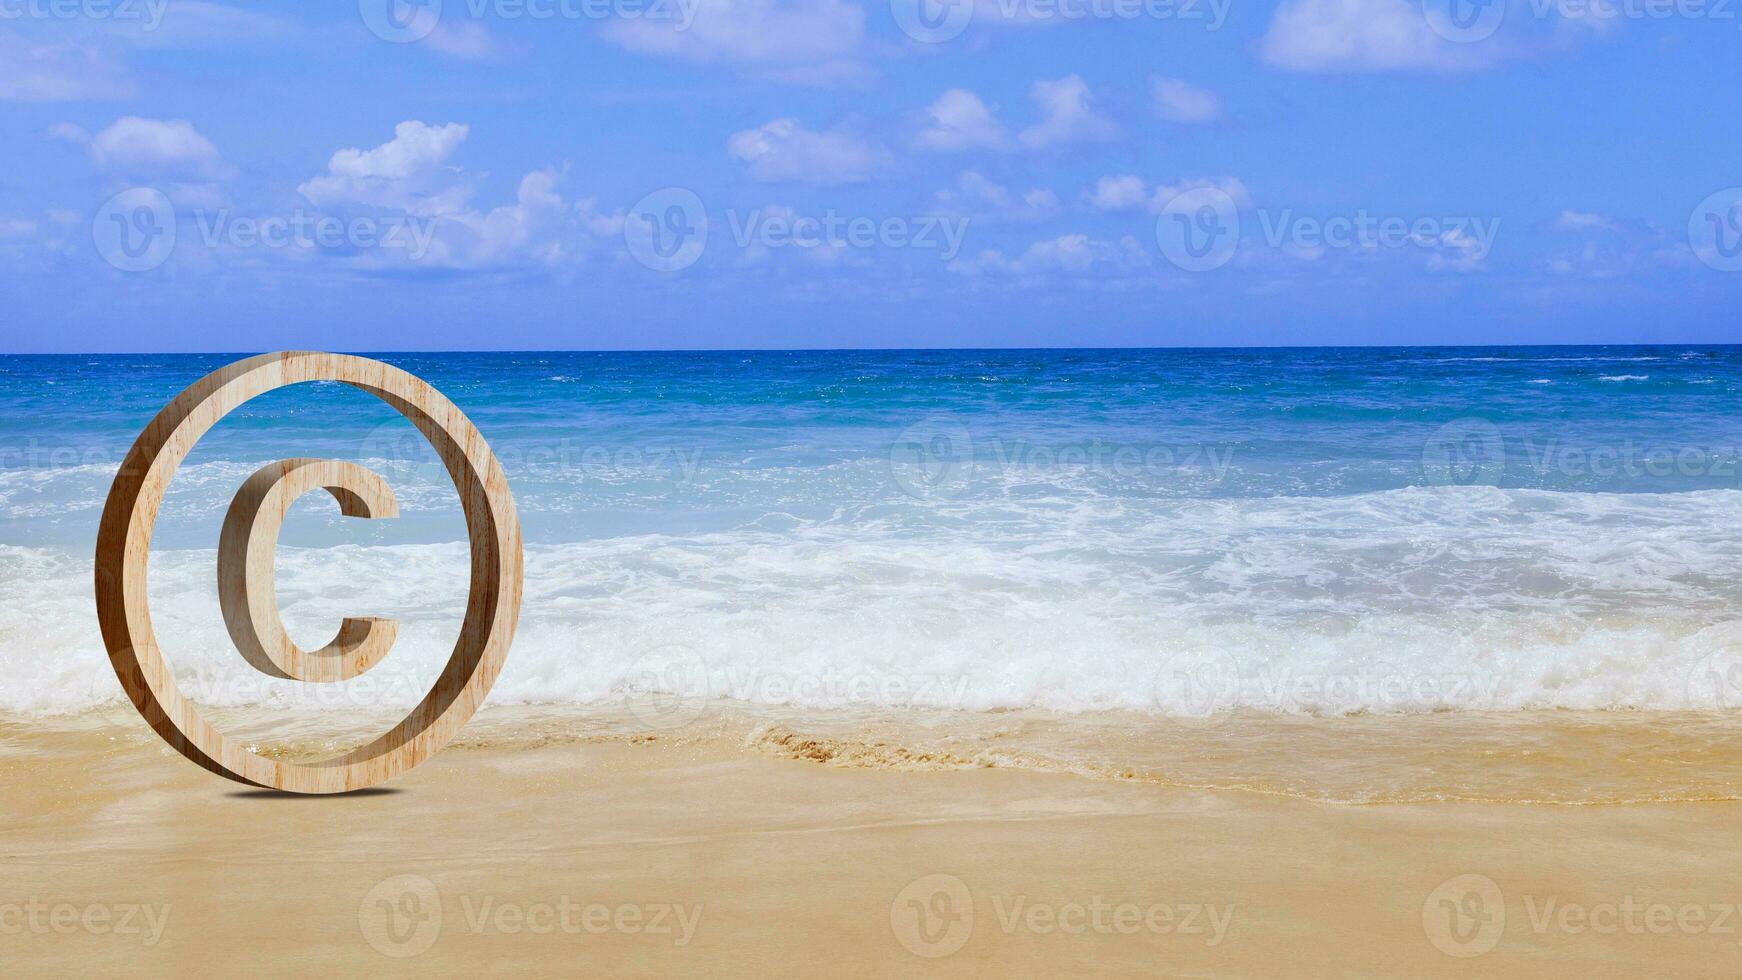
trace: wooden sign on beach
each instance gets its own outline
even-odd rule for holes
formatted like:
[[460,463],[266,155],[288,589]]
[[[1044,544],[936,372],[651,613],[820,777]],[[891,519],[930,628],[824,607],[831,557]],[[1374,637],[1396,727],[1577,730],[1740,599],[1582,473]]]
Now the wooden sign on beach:
[[[522,596],[523,553],[520,526],[503,469],[479,432],[455,405],[423,380],[390,365],[362,357],[311,352],[281,352],[240,360],[202,378],[170,402],[145,428],[126,457],[109,494],[98,533],[95,574],[97,612],[106,647],[124,690],[151,727],[182,755],[216,773],[247,784],[306,794],[345,793],[387,781],[434,755],[463,728],[489,692],[511,646]],[[341,382],[371,393],[402,413],[432,444],[454,481],[464,512],[471,552],[470,592],[459,638],[436,684],[403,720],[374,740],[342,755],[308,764],[260,756],[211,727],[179,690],[157,644],[148,608],[147,569],[153,526],[172,476],[199,439],[227,414],[254,397],[288,385],[316,381]],[[330,460],[290,459],[267,465],[246,481],[230,507],[218,553],[219,594],[229,632],[248,663],[271,676],[326,684],[355,677],[378,663],[392,646],[397,630],[392,620],[346,618],[332,644],[307,652],[292,643],[278,617],[273,564],[278,532],[293,501],[319,487],[334,495],[346,516],[385,518],[397,515],[397,499],[382,477],[356,464]]]

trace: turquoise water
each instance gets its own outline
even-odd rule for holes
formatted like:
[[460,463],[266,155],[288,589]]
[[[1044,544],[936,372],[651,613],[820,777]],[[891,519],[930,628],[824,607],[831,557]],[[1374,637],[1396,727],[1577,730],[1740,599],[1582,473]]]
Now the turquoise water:
[[[1311,712],[1553,707],[1676,707],[1732,698],[1730,658],[1742,652],[1742,347],[1250,349],[1246,350],[382,354],[437,386],[468,413],[505,463],[527,535],[529,576],[521,637],[495,696],[508,701],[609,701],[646,680],[747,700],[998,708],[1124,709],[1195,715],[1229,705]],[[236,662],[217,613],[211,556],[229,497],[255,467],[286,456],[356,459],[390,478],[402,502],[400,521],[349,521],[327,499],[305,498],[284,533],[279,580],[286,621],[304,644],[322,644],[344,614],[401,618],[405,684],[444,656],[463,600],[465,556],[453,489],[413,429],[369,396],[340,385],[309,385],[265,395],[228,418],[184,463],[157,527],[153,613],[180,670],[220,676]],[[89,556],[108,483],[131,440],[164,402],[229,356],[0,357],[0,709],[64,711],[113,696],[90,609]],[[210,699],[242,703],[288,696],[270,683],[222,681]]]

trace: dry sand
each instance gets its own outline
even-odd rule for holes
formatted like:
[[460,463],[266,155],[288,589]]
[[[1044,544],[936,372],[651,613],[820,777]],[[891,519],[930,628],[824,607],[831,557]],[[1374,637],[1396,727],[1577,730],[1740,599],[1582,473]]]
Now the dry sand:
[[344,798],[296,798],[248,790],[199,770],[138,729],[60,730],[0,722],[0,864],[0,974],[16,977],[125,973],[235,975],[479,975],[491,970],[544,975],[818,976],[1054,976],[1080,974],[1199,976],[1710,976],[1742,974],[1742,802],[1720,801],[1579,805],[1444,801],[1352,804],[1255,789],[1195,789],[1147,778],[1108,778],[908,752],[901,764],[874,763],[827,740],[717,726],[706,734],[495,739],[487,720],[477,733],[386,789]]

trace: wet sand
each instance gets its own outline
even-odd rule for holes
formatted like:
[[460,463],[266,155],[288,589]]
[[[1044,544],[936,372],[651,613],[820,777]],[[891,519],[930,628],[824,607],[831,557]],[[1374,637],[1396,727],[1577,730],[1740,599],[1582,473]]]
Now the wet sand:
[[[1198,976],[1713,976],[1742,972],[1742,804],[1723,800],[1592,804],[1440,801],[1355,804],[1259,788],[1190,788],[1127,771],[1089,772],[954,755],[765,726],[634,732],[613,720],[566,738],[482,718],[476,732],[384,790],[335,799],[270,795],[211,777],[134,727],[59,729],[0,722],[0,865],[0,960],[8,976],[66,976],[124,969],[127,973],[457,975],[509,970],[547,975],[848,976],[1052,976],[1079,973]],[[1456,770],[1458,746],[1446,746],[1445,768]]]

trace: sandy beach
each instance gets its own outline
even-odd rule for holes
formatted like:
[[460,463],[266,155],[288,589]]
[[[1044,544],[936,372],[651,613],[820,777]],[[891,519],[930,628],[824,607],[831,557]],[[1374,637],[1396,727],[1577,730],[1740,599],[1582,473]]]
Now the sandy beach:
[[[1734,350],[1578,349],[1551,352],[825,353],[785,356],[418,355],[405,362],[464,399],[509,465],[525,533],[525,599],[512,651],[483,707],[433,759],[363,794],[319,799],[264,792],[211,775],[154,735],[124,696],[93,615],[92,523],[116,470],[104,461],[6,470],[0,482],[0,975],[47,978],[117,970],[150,975],[1064,976],[1333,977],[1736,975],[1742,966],[1742,752],[1742,553],[1734,539],[1742,496],[1705,464],[1667,478],[1531,465],[1545,439],[1583,459],[1696,430],[1732,446]],[[391,730],[439,680],[473,582],[453,485],[427,458],[383,446],[383,432],[326,388],[302,386],[179,474],[153,535],[148,605],[178,690],[239,752],[299,763],[339,757]],[[238,655],[217,589],[214,523],[264,459],[362,458],[404,500],[402,518],[358,528],[329,503],[290,515],[273,566],[283,628],[311,650],[348,616],[381,616],[400,624],[392,655],[353,680],[321,685],[272,676]],[[132,383],[116,390],[110,364],[12,359],[1,391],[46,442],[113,394],[125,408],[87,419],[94,452],[118,444],[217,358],[122,361]],[[1473,440],[1496,449],[1497,468],[1460,476],[1446,467]],[[1463,416],[1488,397],[1516,406],[1504,426]],[[1617,412],[1651,420],[1645,435],[1608,427]],[[918,417],[916,391],[951,413]]]
[[[452,749],[385,789],[341,798],[289,797],[229,784],[189,764],[135,724],[0,726],[5,895],[0,895],[0,957],[9,976],[60,976],[88,970],[230,974],[474,975],[493,968],[553,975],[801,976],[829,971],[860,976],[1048,976],[1089,969],[1126,976],[1712,976],[1742,963],[1735,840],[1742,803],[1724,800],[1590,804],[1424,800],[1485,770],[1499,790],[1526,776],[1517,759],[1441,752],[1438,781],[1417,782],[1423,802],[1332,802],[1353,784],[1316,762],[1311,739],[1270,724],[1268,759],[1300,776],[1294,792],[1260,787],[1205,789],[1169,784],[1162,760],[1094,772],[1024,754],[1025,738],[1060,742],[1061,719],[1005,719],[1002,730],[950,735],[988,750],[977,757],[925,743],[922,725],[909,725],[905,742],[834,738],[843,721],[711,716],[684,728],[650,729],[641,715],[533,718],[489,710]],[[1611,780],[1588,791],[1644,795],[1622,762],[1643,752],[1659,774],[1714,744],[1678,725],[1613,724],[1611,744],[1589,739],[1586,766]],[[1242,743],[1239,724],[1148,733],[1111,719],[1096,738],[1105,756],[1114,730],[1151,750]],[[1389,721],[1387,766],[1472,719]],[[1346,745],[1379,735],[1352,718],[1325,738]],[[1662,796],[1701,792],[1657,778]],[[1520,745],[1515,718],[1493,741]],[[1198,760],[1192,779],[1235,760]],[[1573,722],[1557,738],[1581,738]]]
[[1742,3],[1555,0],[469,0],[0,0],[0,753],[0,980],[101,977],[1318,978],[1742,978],[1742,130],[1735,113]]

